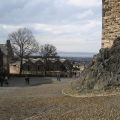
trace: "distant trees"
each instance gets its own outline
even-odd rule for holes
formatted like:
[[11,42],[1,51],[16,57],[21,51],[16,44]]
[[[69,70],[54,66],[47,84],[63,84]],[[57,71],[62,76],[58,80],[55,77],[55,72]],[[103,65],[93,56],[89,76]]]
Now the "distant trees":
[[18,29],[18,31],[14,32],[12,32],[12,33],[8,35],[8,39],[10,40],[14,54],[20,58],[20,76],[22,72],[22,67],[23,57],[25,56],[29,56],[31,54],[39,51],[39,45],[37,41],[35,39],[32,33],[29,29],[25,28],[22,28]]
[[57,51],[56,47],[50,44],[46,44],[40,47],[40,53],[43,58],[44,58],[45,68],[45,76],[46,74],[46,63],[49,58],[54,57],[59,57],[57,55]]
[[57,55],[57,50],[55,46],[48,44],[46,44],[40,47],[40,53],[42,57],[47,58],[52,57],[56,57]]

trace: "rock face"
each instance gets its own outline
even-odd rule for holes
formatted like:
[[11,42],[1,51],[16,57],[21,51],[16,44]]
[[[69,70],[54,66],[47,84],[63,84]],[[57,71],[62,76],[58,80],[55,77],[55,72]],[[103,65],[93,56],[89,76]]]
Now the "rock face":
[[81,73],[80,78],[72,83],[71,84],[71,89],[73,90],[77,90],[79,94],[80,93],[87,93],[95,91],[100,92],[100,93],[105,91],[109,91],[117,89],[119,89],[120,85],[120,37],[119,37],[115,39],[113,44],[111,48],[101,48],[99,52],[99,54],[95,55],[92,60],[88,67]]

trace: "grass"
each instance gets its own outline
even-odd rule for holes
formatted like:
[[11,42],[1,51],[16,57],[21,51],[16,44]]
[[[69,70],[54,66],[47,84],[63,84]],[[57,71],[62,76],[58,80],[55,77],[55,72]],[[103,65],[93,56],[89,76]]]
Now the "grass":
[[79,93],[79,91],[77,90],[73,90],[69,87],[68,87],[64,89],[63,90],[62,92],[66,95],[74,97],[89,97],[102,96],[116,95],[120,94],[120,87],[116,87],[114,90],[110,89],[105,91],[98,91],[92,90],[88,93]]

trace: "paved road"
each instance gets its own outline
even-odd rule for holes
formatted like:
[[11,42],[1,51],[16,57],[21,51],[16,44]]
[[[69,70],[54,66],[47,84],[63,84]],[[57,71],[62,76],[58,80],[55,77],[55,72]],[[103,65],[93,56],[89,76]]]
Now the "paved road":
[[10,82],[9,87],[3,86],[5,87],[0,87],[0,120],[120,120],[120,103],[120,95],[110,96],[83,98],[76,98],[68,96],[62,94],[62,89],[67,87],[70,86],[71,82],[75,80],[77,78],[62,78],[60,82],[55,79],[57,78],[51,78],[47,77],[43,78],[37,77],[31,77],[30,80],[30,85],[26,85],[25,82],[24,78],[15,77],[10,79]]
[[[3,84],[3,87],[0,87],[0,95],[3,96],[1,95],[5,93],[8,94],[12,92],[14,91],[12,90],[19,91],[21,90],[19,89],[26,89],[24,90],[28,92],[24,92],[23,96],[29,94],[29,92],[33,94],[36,92],[36,93],[36,97],[37,95],[40,96],[38,95],[42,96],[43,94],[43,97],[45,93],[46,97],[48,95],[49,97],[50,93],[52,96],[52,93],[55,93],[54,96],[55,94],[58,95],[58,94],[62,95],[62,89],[63,89],[70,85],[72,81],[76,80],[77,78],[78,77],[68,78],[61,78],[61,81],[56,81],[58,80],[54,77],[30,77],[30,84],[26,84],[25,77],[11,77],[9,81],[9,85],[8,86],[5,84]],[[41,93],[37,93],[39,90],[40,92]],[[34,89],[40,89],[38,90],[34,91],[36,90]],[[54,88],[54,92],[53,91]],[[16,92],[15,93],[16,95]],[[5,98],[5,95],[4,96]]]
[[[9,81],[9,86],[7,87],[21,87],[32,86],[46,84],[48,84],[61,83],[59,84],[63,83],[70,82],[77,79],[77,77],[67,78],[63,77],[63,79],[62,77],[60,82],[58,81],[57,80],[55,77],[30,77],[30,84],[28,85],[26,85],[25,81],[25,77],[11,77]],[[6,87],[5,83],[3,87]]]

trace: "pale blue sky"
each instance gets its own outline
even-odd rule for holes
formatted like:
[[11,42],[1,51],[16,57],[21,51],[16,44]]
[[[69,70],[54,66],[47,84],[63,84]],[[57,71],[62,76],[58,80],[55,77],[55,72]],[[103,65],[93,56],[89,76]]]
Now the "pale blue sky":
[[102,0],[19,0],[0,0],[0,43],[5,43],[8,37],[8,34],[21,28],[25,27],[31,30],[36,39],[40,44],[41,45],[48,43],[53,45],[56,46],[58,51],[73,52],[98,52],[101,46],[102,24]]

